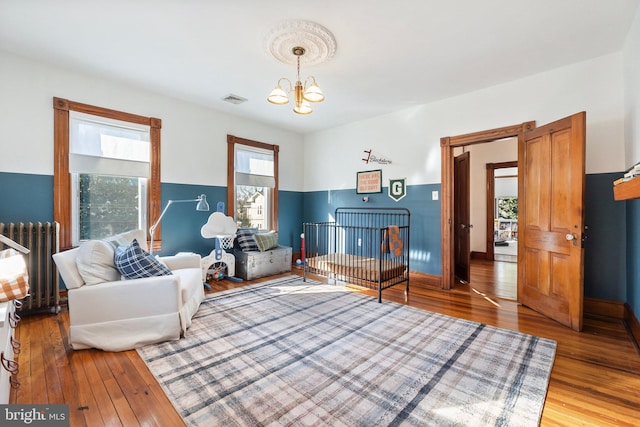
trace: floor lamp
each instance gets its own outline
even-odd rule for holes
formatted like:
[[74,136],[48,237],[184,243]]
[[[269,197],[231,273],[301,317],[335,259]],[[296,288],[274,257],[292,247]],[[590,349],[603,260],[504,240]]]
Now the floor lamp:
[[154,236],[156,228],[157,228],[168,209],[172,204],[177,203],[194,202],[198,202],[196,206],[196,211],[210,211],[209,205],[206,200],[206,195],[202,194],[195,199],[183,200],[169,200],[158,219],[150,228],[151,241],[149,253],[153,253]]

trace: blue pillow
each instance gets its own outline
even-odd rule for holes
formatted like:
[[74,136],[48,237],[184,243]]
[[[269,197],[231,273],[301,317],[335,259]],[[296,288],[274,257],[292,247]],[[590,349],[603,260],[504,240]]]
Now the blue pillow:
[[130,279],[171,275],[172,273],[168,268],[161,263],[152,255],[140,247],[137,239],[134,239],[129,246],[118,246],[115,252],[114,261],[117,269],[125,278]]

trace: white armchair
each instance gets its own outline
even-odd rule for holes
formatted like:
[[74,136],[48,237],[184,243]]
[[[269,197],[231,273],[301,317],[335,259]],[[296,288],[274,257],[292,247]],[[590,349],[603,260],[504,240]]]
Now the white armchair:
[[[102,241],[95,241],[95,245],[83,246],[52,255],[68,291],[68,300],[70,324],[69,337],[71,346],[75,349],[96,348],[108,351],[123,351],[162,341],[179,339],[187,330],[204,297],[204,290],[201,278],[201,267],[200,254],[160,258],[173,274],[164,276],[121,280],[115,268],[112,249]],[[142,230],[135,230],[105,239],[123,245],[136,239],[142,248],[146,250],[146,233]]]

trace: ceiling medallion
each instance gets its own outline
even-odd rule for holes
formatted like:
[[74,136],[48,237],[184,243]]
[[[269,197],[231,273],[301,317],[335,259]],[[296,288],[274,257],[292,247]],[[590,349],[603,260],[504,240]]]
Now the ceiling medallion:
[[[310,66],[320,64],[330,60],[334,55],[336,51],[336,41],[332,33],[327,29],[321,25],[310,21],[298,20],[289,20],[279,24],[270,31],[266,36],[264,42],[265,50],[281,63],[292,65],[296,65],[299,59],[302,65]],[[297,56],[292,53],[295,47],[303,47],[305,52],[303,56]]]

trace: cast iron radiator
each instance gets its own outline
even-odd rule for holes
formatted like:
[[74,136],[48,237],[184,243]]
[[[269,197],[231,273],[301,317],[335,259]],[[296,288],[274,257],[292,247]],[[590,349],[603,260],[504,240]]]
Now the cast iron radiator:
[[[59,275],[51,254],[59,252],[59,224],[56,222],[30,223],[0,223],[0,233],[30,250],[30,254],[24,255],[28,270],[30,290],[29,294],[23,301],[23,313],[47,309],[54,313],[58,313],[60,309],[59,300]],[[0,250],[7,248],[0,242]]]

